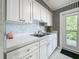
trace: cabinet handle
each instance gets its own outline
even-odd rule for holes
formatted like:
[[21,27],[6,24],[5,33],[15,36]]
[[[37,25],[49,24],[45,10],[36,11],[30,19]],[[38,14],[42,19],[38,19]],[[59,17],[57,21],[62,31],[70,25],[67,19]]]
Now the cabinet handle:
[[25,22],[25,20],[21,19],[20,20],[20,21]]
[[49,47],[49,42],[48,45]]
[[25,20],[22,21],[25,22]]
[[30,59],[32,56],[31,54]]
[[25,58],[28,59],[30,58]]
[[31,51],[29,50],[31,49],[27,49],[27,52]]
[[29,59],[29,57],[28,57],[24,59]]

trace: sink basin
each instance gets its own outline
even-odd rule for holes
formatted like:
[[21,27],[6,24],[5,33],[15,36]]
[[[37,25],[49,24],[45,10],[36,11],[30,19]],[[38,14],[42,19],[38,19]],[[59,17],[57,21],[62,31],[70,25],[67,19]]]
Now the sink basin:
[[45,36],[45,35],[33,34],[31,34],[32,36],[41,37]]
[[48,35],[50,34],[31,34],[32,36],[41,37]]

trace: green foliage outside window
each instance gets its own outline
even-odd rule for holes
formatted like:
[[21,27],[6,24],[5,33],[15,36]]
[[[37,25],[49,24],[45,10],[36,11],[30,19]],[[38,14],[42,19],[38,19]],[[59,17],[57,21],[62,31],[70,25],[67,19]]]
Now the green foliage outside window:
[[70,16],[66,17],[66,34],[67,32],[66,37],[66,38],[72,40],[76,40],[77,38],[77,16]]

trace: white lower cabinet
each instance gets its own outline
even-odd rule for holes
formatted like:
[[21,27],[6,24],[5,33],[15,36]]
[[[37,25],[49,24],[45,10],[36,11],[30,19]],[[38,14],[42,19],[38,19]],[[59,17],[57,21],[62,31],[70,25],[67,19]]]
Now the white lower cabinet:
[[48,59],[50,56],[56,48],[57,46],[57,33],[54,33],[48,36]]
[[20,54],[21,53],[15,51],[7,53],[7,59],[20,59]]
[[27,58],[32,59],[39,59],[39,42],[38,42],[31,44],[23,47],[15,50],[11,52],[7,53],[7,59],[29,59]]
[[41,38],[40,39],[39,37],[40,41],[33,43],[29,45],[23,47],[15,50],[6,54],[7,55],[7,59],[48,59],[49,57],[55,49],[57,46],[57,35],[58,34],[54,33],[53,34],[45,36]]
[[48,45],[47,40],[40,42],[40,59],[47,59],[47,43]]
[[14,52],[10,53],[7,55],[7,59],[39,59],[39,49],[36,50],[30,53],[25,55],[24,55],[22,58],[20,53],[18,53]]
[[47,59],[47,45],[45,44],[41,46],[40,49],[40,59]]
[[35,50],[35,51],[30,53],[30,54],[23,57],[22,59],[39,59],[39,49]]

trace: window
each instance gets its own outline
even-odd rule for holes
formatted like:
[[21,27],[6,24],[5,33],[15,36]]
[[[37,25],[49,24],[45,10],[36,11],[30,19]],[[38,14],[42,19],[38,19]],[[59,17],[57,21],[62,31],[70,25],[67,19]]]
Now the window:
[[77,39],[77,15],[74,15],[70,16],[66,16],[66,40],[67,44],[73,46],[77,46],[77,41],[76,43]]

